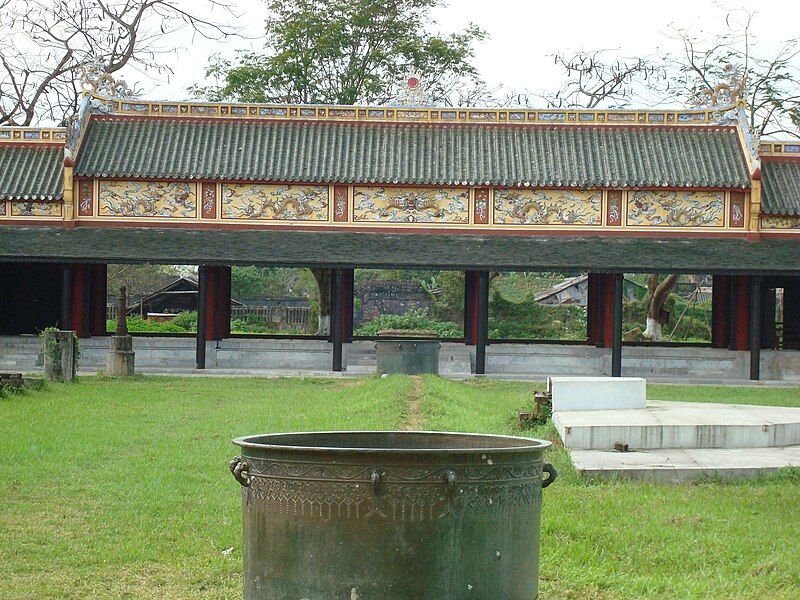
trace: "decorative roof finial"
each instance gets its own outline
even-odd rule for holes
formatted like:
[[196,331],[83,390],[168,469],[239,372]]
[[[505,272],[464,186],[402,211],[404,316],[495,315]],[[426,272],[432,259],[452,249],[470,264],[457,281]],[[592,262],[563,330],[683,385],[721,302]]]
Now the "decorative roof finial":
[[402,106],[418,106],[416,107],[432,106],[431,100],[418,74],[410,73],[407,77],[405,84],[400,89],[397,98],[397,103]]

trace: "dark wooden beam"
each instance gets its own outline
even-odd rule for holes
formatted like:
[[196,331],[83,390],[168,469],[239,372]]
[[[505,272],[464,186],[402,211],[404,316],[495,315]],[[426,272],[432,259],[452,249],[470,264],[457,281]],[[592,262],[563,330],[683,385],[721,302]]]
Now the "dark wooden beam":
[[208,267],[201,265],[198,269],[198,297],[197,310],[198,314],[197,319],[196,352],[196,369],[206,369],[206,348],[207,326],[207,300],[208,276]]
[[476,340],[475,339],[476,350],[475,373],[481,375],[485,374],[486,364],[486,348],[488,337],[488,313],[489,283],[489,275],[488,271],[479,271],[476,276],[477,296],[477,305],[476,309],[477,317]]
[[64,264],[61,269],[62,278],[61,293],[61,318],[60,329],[67,330],[72,326],[72,298],[73,276],[72,264]]
[[761,322],[762,310],[761,303],[762,299],[761,288],[762,278],[754,275],[751,279],[750,308],[750,324],[749,331],[750,337],[749,341],[750,349],[750,379],[755,381],[760,379],[761,334]]
[[330,317],[331,339],[333,345],[332,360],[332,370],[340,373],[343,369],[343,327],[344,323],[342,311],[344,304],[344,274],[342,269],[337,268],[333,270],[331,281],[332,292]]
[[622,273],[616,273],[613,277],[614,291],[613,296],[614,300],[612,340],[612,377],[621,377],[622,371],[622,335],[623,305],[623,285],[624,277]]

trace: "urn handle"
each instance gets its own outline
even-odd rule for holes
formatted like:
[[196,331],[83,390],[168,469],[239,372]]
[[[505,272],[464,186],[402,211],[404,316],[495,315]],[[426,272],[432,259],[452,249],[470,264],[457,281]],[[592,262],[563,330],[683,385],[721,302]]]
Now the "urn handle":
[[250,465],[240,456],[236,456],[230,461],[229,468],[234,478],[244,487],[250,487],[251,477],[249,471]]
[[370,474],[370,480],[373,492],[376,496],[379,494],[383,480],[385,475],[385,471],[380,468],[373,468]]
[[552,464],[547,463],[543,465],[543,473],[548,473],[548,477],[542,481],[542,488],[546,488],[553,483],[558,475],[557,471]]
[[455,489],[456,479],[456,472],[452,469],[446,469],[442,474],[442,479],[446,485],[447,493],[451,495]]

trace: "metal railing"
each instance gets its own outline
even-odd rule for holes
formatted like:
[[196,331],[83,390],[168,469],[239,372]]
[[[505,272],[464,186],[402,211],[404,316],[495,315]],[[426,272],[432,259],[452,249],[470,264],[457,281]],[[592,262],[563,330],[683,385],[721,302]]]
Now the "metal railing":
[[[231,319],[242,319],[249,315],[261,317],[270,322],[286,326],[293,329],[304,329],[309,325],[311,318],[311,308],[302,306],[298,307],[276,306],[258,307],[234,306],[231,309]],[[116,320],[118,308],[115,304],[106,306],[106,320]]]
[[311,317],[311,307],[298,306],[280,306],[250,307],[234,306],[231,310],[231,319],[242,319],[249,315],[261,317],[272,323],[289,326],[291,328],[304,329],[309,325]]

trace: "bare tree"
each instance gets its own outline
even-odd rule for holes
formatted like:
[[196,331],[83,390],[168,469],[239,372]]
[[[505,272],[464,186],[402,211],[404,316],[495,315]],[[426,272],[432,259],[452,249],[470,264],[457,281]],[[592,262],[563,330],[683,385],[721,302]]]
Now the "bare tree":
[[168,75],[172,72],[163,57],[176,49],[163,43],[165,37],[186,27],[206,37],[219,38],[235,34],[237,30],[198,16],[199,7],[203,5],[228,10],[216,0],[205,0],[195,5],[195,11],[190,11],[178,0],[0,0],[0,125],[26,126],[43,119],[65,124],[77,109],[78,98],[85,85],[93,91],[117,95],[135,95],[120,78],[120,70],[129,65],[155,74]]
[[621,108],[629,105],[643,89],[667,91],[668,83],[663,68],[647,59],[641,57],[635,58],[613,57],[613,50],[596,50],[571,53],[562,52],[553,55],[554,62],[564,74],[564,83],[555,93],[546,93],[542,96],[549,106],[556,108],[578,108],[593,109],[602,106],[610,108]]
[[664,56],[664,66],[669,71],[673,98],[685,105],[704,107],[744,103],[749,117],[749,124],[755,136],[786,135],[798,136],[800,130],[800,38],[793,38],[783,42],[775,53],[762,54],[753,30],[754,13],[743,9],[727,12],[725,19],[726,32],[712,37],[701,37],[684,28],[675,28],[672,37],[680,42],[681,51]]

